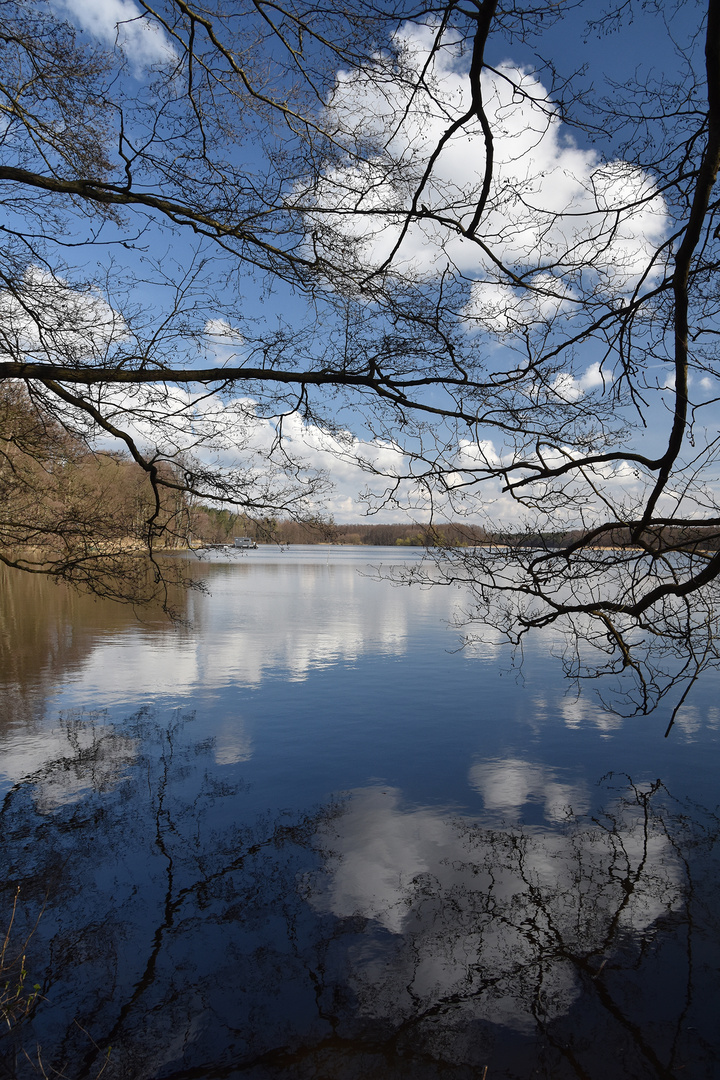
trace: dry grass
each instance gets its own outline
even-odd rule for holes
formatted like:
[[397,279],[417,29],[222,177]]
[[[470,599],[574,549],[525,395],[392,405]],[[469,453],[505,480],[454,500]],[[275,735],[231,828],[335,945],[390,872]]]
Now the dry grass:
[[11,914],[0,952],[0,1019],[10,1029],[31,1013],[40,998],[40,985],[36,983],[30,989],[27,985],[28,974],[26,964],[27,947],[37,925],[38,921],[17,950],[13,949],[12,940],[20,890],[18,886],[14,897]]

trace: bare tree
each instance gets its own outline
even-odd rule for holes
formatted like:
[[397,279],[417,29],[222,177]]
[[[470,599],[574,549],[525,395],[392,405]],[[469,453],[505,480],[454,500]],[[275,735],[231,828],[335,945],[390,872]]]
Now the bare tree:
[[[422,455],[424,479],[458,507],[485,482],[496,481],[524,512],[524,529],[495,529],[495,544],[444,559],[417,577],[468,584],[477,605],[466,612],[467,621],[499,630],[518,645],[531,629],[552,626],[564,633],[567,672],[577,679],[611,675],[607,700],[647,713],[668,695],[674,706],[670,725],[699,673],[718,661],[715,625],[717,610],[718,543],[716,381],[718,203],[713,193],[720,161],[720,8],[713,3],[692,8],[696,21],[675,53],[676,71],[642,79],[640,73],[590,101],[567,89],[557,103],[542,94],[535,76],[501,69],[496,83],[470,71],[474,116],[462,120],[481,124],[486,151],[484,184],[468,224],[458,215],[454,227],[481,250],[462,315],[477,324],[476,346],[493,334],[507,350],[486,369],[485,401],[476,416],[484,429],[501,428],[501,447],[468,438],[464,462],[456,454]],[[547,163],[543,148],[560,118],[593,135],[606,156],[557,144],[551,157],[550,184],[523,146],[523,129],[512,122],[523,95],[536,157]],[[689,8],[649,5],[671,35]],[[632,14],[633,5],[621,4],[608,14],[619,20]],[[428,167],[418,188],[431,186],[434,173]],[[449,225],[445,213],[426,212],[433,221]],[[516,158],[508,154],[508,136],[516,138]],[[512,102],[500,86],[512,80]],[[572,170],[570,184],[560,171],[563,163]]]
[[[478,602],[468,617],[491,622],[516,642],[531,628],[553,625],[570,631],[569,669],[575,676],[610,674],[635,709],[647,711],[672,690],[680,703],[698,672],[719,659],[713,635],[718,571],[715,404],[717,209],[714,188],[720,156],[720,4],[610,4],[604,12],[589,4],[587,32],[631,32],[636,17],[665,42],[662,74],[635,72],[600,89],[556,63],[564,23],[582,3],[384,3],[240,3],[138,0],[137,14],[92,46],[47,3],[2,2],[3,207],[1,379],[23,381],[37,414],[92,450],[122,444],[156,493],[143,533],[151,553],[163,534],[161,487],[253,514],[315,510],[325,479],[305,466],[301,442],[310,429],[371,473],[373,509],[397,502],[436,516],[484,515],[495,545],[461,553],[425,572],[434,580],[466,581]],[[74,568],[58,559],[49,569],[74,579]]]

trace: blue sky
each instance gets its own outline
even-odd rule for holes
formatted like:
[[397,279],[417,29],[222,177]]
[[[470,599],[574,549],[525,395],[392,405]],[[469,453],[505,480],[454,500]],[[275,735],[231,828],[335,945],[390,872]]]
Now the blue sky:
[[[588,32],[585,25],[588,14],[597,17],[600,10],[595,4],[579,4],[547,29],[538,43],[506,42],[496,36],[489,39],[488,62],[517,76],[517,68],[524,69],[526,85],[538,95],[549,85],[549,74],[538,66],[535,82],[530,72],[541,50],[565,75],[586,67],[582,82],[599,89],[608,77],[622,82],[634,74],[642,79],[673,71],[676,60],[664,21],[670,7],[645,10],[637,3],[633,19],[616,30],[611,20]],[[95,40],[110,48],[119,42],[129,63],[124,78],[135,84],[142,97],[151,66],[172,56],[167,36],[140,19],[134,0],[53,0],[53,6]],[[617,167],[616,151],[599,134],[594,144],[577,131],[555,122],[525,152],[539,175],[550,178],[536,186],[536,196],[552,201],[560,183],[568,188],[563,198],[581,206],[587,180],[604,160]],[[386,442],[375,440],[355,415],[356,442],[337,455],[338,446],[329,437],[292,420],[289,425],[291,437],[311,464],[330,470],[337,487],[327,507],[339,521],[356,520],[364,511],[356,496],[366,481],[350,461],[355,451],[391,471],[399,456]],[[490,351],[501,368],[510,341],[500,315],[512,303],[521,317],[544,317],[548,312],[526,309],[508,288],[479,280],[487,269],[477,270],[474,250],[458,242],[447,249],[455,267],[467,278],[468,299],[463,313],[476,334],[477,347]],[[160,308],[166,301],[172,286],[162,285],[150,262],[168,250],[177,267],[188,267],[193,244],[188,234],[172,237],[153,226],[142,242],[148,250],[120,252],[130,276],[142,279],[138,297]],[[243,296],[228,297],[245,318],[272,326],[303,320],[305,300],[279,281],[269,295],[249,274],[242,282]],[[642,215],[636,215],[625,243],[608,261],[608,274],[625,260],[632,280],[634,257],[642,264],[646,243],[656,244],[666,228],[660,200]],[[554,386],[573,401],[599,390],[597,345],[586,344],[566,371],[559,371]],[[478,182],[479,141],[477,135],[458,142],[447,154],[443,184],[456,183],[459,191]],[[245,345],[218,317],[221,313],[208,304],[207,320],[214,320],[203,347],[208,357],[242,358]],[[365,110],[365,122],[378,125],[384,121],[370,88],[352,80],[340,87],[333,106],[351,110]],[[531,113],[515,109],[502,97],[503,83],[489,76],[486,91],[497,96],[497,118],[521,147]],[[648,408],[649,427],[635,438],[648,452],[659,453],[665,438],[668,394],[657,393]],[[437,256],[434,237],[418,226],[408,234],[398,257],[428,272]],[[394,233],[390,226],[364,234],[365,222],[350,223],[349,234],[371,266],[386,251]],[[454,56],[435,74],[448,101],[464,92],[467,57]],[[694,4],[681,4],[671,26],[678,39],[697,23],[699,8]],[[560,322],[574,318],[569,278],[558,275],[551,281],[555,290],[568,289],[567,298],[555,301]],[[487,495],[493,513],[507,521],[518,512],[494,484]],[[421,56],[428,31],[415,25],[401,31]],[[432,135],[411,117],[401,138],[432,141]],[[509,155],[497,174],[514,182],[518,172]],[[502,456],[504,451],[495,432],[487,431],[488,453]],[[693,393],[713,397],[715,386],[695,380]],[[256,429],[261,449],[273,438],[271,426]],[[551,254],[565,238],[560,227],[559,238],[541,237]],[[195,318],[203,320],[202,285],[197,288]],[[662,386],[671,370],[658,364],[657,379]],[[632,181],[648,186],[656,179],[648,173]],[[505,243],[504,254],[511,260],[521,256]],[[100,251],[100,265],[112,255],[112,247]],[[116,238],[112,223],[106,229],[108,241]],[[501,237],[501,224],[486,223]],[[388,520],[399,515],[385,512],[381,516]],[[416,516],[425,517],[420,501]],[[390,112],[399,104],[390,97]]]

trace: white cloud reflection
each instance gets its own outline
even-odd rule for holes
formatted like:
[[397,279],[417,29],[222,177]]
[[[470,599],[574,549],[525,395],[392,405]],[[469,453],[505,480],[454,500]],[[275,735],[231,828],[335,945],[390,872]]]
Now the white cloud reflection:
[[358,573],[384,557],[370,548],[364,558],[343,558],[343,550],[316,547],[303,551],[263,548],[222,565],[210,563],[207,567],[211,597],[190,596],[190,627],[151,633],[138,626],[99,640],[73,673],[70,693],[81,693],[85,703],[132,703],[160,695],[182,702],[199,690],[221,688],[228,685],[259,686],[267,676],[279,673],[292,680],[304,681],[312,671],[340,663],[350,663],[367,654],[400,656],[406,652],[410,636],[424,620],[439,628],[450,618],[456,597],[446,590],[398,590]]
[[538,1000],[546,1021],[567,1013],[582,991],[580,971],[573,957],[584,958],[596,972],[626,936],[647,938],[657,922],[682,907],[684,878],[680,857],[660,824],[646,825],[642,797],[615,798],[599,824],[587,815],[587,796],[576,786],[560,785],[551,772],[537,764],[510,760],[479,763],[471,772],[471,784],[481,786],[491,809],[513,809],[532,794],[540,796],[550,823],[562,818],[561,801],[572,797],[577,811],[563,828],[515,828],[483,825],[430,808],[405,809],[398,789],[373,787],[352,791],[345,811],[322,828],[316,840],[326,857],[325,870],[312,879],[311,904],[340,918],[368,918],[395,941],[382,936],[355,956],[351,982],[362,1012],[376,1018],[409,1016],[446,1004],[482,1020],[530,1033],[537,1021]]
[[65,805],[80,801],[92,792],[106,792],[112,790],[125,779],[139,752],[139,740],[106,724],[106,718],[100,713],[69,712],[56,727],[40,732],[28,732],[24,738],[12,739],[2,747],[1,779],[10,783],[33,777],[32,797],[40,813],[50,813]]
[[542,806],[546,820],[561,823],[573,814],[586,813],[588,806],[587,793],[582,785],[568,783],[558,779],[555,773],[544,766],[517,759],[510,758],[502,761],[484,761],[471,766],[468,777],[470,786],[481,794],[487,811],[497,811],[506,819],[518,819],[524,806],[530,803],[536,803]]

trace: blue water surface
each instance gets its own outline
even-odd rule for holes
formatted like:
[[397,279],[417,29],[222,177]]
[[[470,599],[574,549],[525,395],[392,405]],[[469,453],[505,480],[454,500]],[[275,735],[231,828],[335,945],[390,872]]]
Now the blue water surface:
[[17,907],[10,940],[40,991],[24,1017],[6,1025],[3,1076],[32,1076],[40,1066],[74,1076],[191,1077],[576,1077],[711,1077],[718,1058],[717,782],[720,684],[713,673],[698,683],[666,740],[667,713],[625,719],[563,682],[558,639],[540,635],[526,647],[522,667],[498,640],[464,648],[453,618],[466,596],[455,588],[414,589],[394,584],[392,567],[421,557],[395,548],[263,548],[239,555],[212,555],[198,565],[211,591],[189,594],[183,626],[106,605],[10,579],[6,583],[4,709],[0,718],[4,905]]

